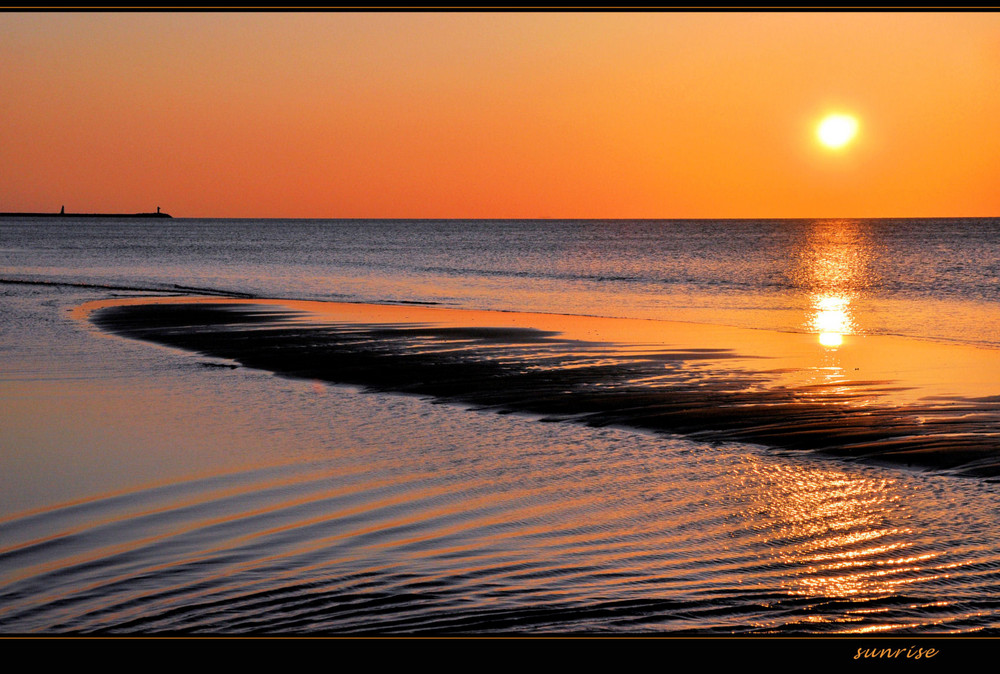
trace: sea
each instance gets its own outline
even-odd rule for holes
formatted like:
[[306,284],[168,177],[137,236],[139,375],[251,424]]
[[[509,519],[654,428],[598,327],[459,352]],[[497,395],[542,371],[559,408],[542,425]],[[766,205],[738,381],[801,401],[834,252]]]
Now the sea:
[[440,220],[118,219],[0,218],[0,635],[525,635],[808,636],[991,635],[1000,629],[1000,487],[996,480],[655,432],[542,420],[422,397],[284,377],[203,355],[106,334],[74,311],[91,300],[188,296],[309,300],[662,320],[780,332],[855,337],[882,336],[1000,350],[1000,219],[602,220]]

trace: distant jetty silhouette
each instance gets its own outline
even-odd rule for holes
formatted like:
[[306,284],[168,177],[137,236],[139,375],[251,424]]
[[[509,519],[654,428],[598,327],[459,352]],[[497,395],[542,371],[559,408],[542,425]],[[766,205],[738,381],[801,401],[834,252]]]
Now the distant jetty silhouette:
[[82,218],[173,218],[169,214],[162,212],[158,206],[155,212],[141,213],[66,213],[64,205],[58,213],[44,212],[0,212],[0,217],[33,217],[56,218],[65,217]]

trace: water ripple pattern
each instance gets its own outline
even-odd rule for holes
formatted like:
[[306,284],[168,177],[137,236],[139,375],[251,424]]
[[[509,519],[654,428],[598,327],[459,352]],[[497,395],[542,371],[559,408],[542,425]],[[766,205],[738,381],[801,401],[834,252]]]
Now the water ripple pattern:
[[[707,452],[686,440],[633,434],[623,429],[594,429],[588,447],[569,442],[580,429],[542,424],[553,433],[544,449],[498,441],[505,454],[455,457],[447,470],[431,470],[417,457],[353,470],[327,464],[274,467],[111,495],[12,517],[0,522],[0,628],[6,633],[448,633],[665,631],[671,633],[847,633],[916,628],[968,633],[997,627],[998,545],[980,522],[946,542],[927,539],[948,516],[921,474],[898,478],[878,467],[849,470],[809,460],[781,460],[734,445]],[[512,426],[540,425],[530,419],[510,418]],[[975,481],[958,481],[972,491]]]

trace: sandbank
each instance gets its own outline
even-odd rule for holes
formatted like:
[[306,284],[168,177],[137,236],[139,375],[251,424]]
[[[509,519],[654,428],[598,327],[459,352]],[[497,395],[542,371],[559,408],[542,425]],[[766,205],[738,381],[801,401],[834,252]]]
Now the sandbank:
[[679,322],[471,310],[409,305],[170,297],[109,300],[85,304],[76,313],[107,332],[195,352],[286,376],[425,396],[499,411],[538,414],[545,420],[631,427],[651,431],[686,434],[709,442],[735,441],[984,476],[1000,474],[1000,350],[887,336],[846,336],[838,347],[823,346],[815,335]]

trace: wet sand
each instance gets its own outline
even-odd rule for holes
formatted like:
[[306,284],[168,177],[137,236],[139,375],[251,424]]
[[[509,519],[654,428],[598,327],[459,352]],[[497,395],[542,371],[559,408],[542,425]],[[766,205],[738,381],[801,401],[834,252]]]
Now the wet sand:
[[433,307],[258,300],[157,298],[90,303],[76,312],[107,332],[189,351],[294,378],[353,385],[379,391],[412,394],[491,410],[539,415],[542,419],[682,434],[707,442],[741,441],[787,450],[808,450],[850,458],[989,477],[1000,476],[1000,351],[892,337],[848,336],[836,349],[820,345],[817,336],[676,322],[458,310]]

